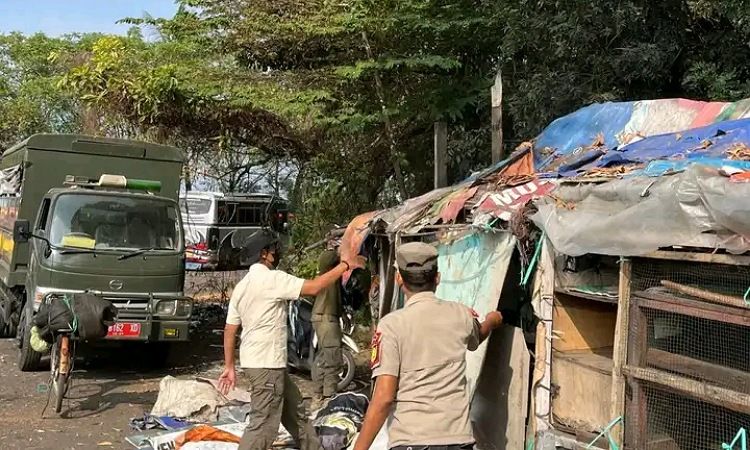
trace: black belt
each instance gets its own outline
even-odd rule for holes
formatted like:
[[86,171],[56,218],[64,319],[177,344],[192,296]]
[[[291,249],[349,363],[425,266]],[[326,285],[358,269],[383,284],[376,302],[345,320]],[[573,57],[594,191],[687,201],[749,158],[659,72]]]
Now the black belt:
[[441,445],[419,445],[397,446],[391,448],[390,450],[473,450],[475,445],[473,442],[468,444],[463,444]]

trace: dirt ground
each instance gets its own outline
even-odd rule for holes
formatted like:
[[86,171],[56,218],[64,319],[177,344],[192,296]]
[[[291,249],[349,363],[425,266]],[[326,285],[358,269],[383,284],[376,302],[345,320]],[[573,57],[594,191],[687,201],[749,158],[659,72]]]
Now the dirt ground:
[[[156,399],[160,380],[167,375],[189,378],[193,376],[219,377],[222,367],[221,335],[209,329],[193,335],[191,342],[174,349],[166,369],[155,369],[144,366],[140,361],[137,347],[107,352],[107,356],[86,363],[76,362],[73,383],[69,391],[60,416],[55,414],[52,406],[42,415],[47,399],[46,387],[49,379],[49,372],[21,373],[17,366],[17,351],[14,340],[0,338],[0,446],[3,450],[16,449],[42,449],[57,450],[80,449],[133,449],[124,439],[134,433],[129,426],[129,419],[149,412]],[[365,391],[368,387],[366,369],[367,353],[363,352],[357,358],[359,368],[357,378],[349,390]],[[305,396],[309,397],[311,393],[309,377],[304,374],[293,374],[295,380]]]

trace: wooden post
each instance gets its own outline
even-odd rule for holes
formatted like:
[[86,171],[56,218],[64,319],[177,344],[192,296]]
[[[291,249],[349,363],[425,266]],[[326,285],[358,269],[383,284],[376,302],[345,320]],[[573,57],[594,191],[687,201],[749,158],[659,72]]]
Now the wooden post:
[[447,123],[443,121],[434,122],[434,186],[436,189],[448,186],[447,171]]
[[[627,363],[627,355],[630,307],[631,276],[632,270],[631,261],[623,258],[620,268],[618,304],[613,355],[613,365],[611,399],[611,415],[613,419],[617,417],[624,417],[625,409],[625,380],[622,369]],[[613,429],[612,436],[621,448],[623,443],[623,431],[625,420],[622,424]]]
[[554,250],[549,240],[545,238],[543,244],[537,269],[534,292],[538,292],[539,298],[539,304],[535,306],[540,318],[540,322],[537,328],[536,356],[532,386],[532,403],[527,442],[535,440],[540,432],[550,429],[551,411],[551,381],[553,313],[555,274]]
[[491,90],[491,108],[492,132],[491,136],[492,140],[492,163],[496,164],[504,159],[503,142],[502,117],[502,85],[501,72],[499,69],[495,78],[495,82]]
[[[633,377],[628,377],[628,381],[631,386],[632,395],[628,404],[624,423],[626,440],[628,448],[641,449],[646,448],[646,437],[648,430],[648,412],[645,388],[641,380]],[[627,375],[626,368],[630,366],[639,367],[644,367],[646,360],[646,351],[648,343],[648,321],[641,307],[631,299],[630,306],[627,354],[628,358],[627,364],[622,370],[623,375]]]

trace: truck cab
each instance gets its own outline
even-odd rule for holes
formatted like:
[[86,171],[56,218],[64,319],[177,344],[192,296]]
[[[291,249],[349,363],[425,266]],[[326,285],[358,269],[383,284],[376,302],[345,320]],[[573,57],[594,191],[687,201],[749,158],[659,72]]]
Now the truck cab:
[[20,348],[19,367],[23,370],[36,370],[42,355],[30,347],[31,320],[42,305],[66,295],[85,292],[103,297],[118,309],[118,318],[103,342],[124,341],[167,343],[188,340],[192,300],[183,296],[185,253],[183,227],[177,197],[182,160],[176,149],[131,141],[110,140],[69,135],[43,135],[37,143],[31,137],[21,147],[4,152],[2,164],[18,171],[15,192],[0,192],[0,215],[0,238],[0,333],[15,334]]

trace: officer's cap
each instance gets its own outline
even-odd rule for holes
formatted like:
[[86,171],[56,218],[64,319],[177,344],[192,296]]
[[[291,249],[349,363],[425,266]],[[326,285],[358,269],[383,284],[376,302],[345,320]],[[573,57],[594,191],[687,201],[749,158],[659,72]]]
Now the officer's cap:
[[431,245],[419,242],[414,242],[401,245],[396,252],[396,260],[399,270],[424,272],[429,271],[434,271],[437,267],[438,253],[435,247]]

